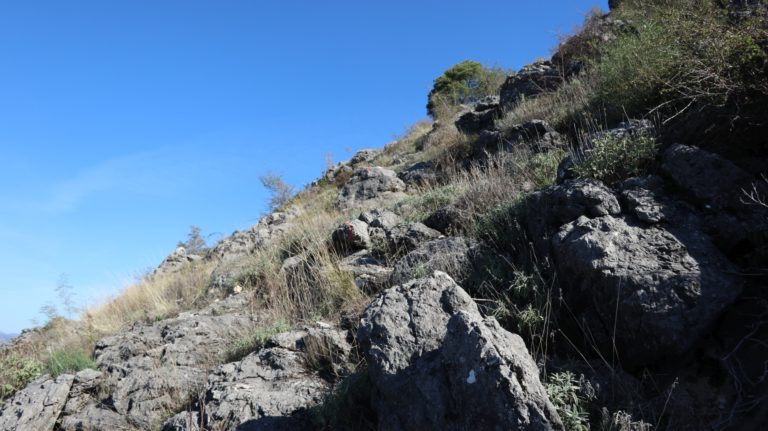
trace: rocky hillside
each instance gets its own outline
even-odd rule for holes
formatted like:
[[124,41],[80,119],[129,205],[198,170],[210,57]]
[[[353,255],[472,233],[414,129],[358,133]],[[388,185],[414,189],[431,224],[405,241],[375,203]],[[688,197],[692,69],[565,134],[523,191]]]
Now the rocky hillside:
[[209,249],[176,249],[151,273],[110,302],[85,312],[79,321],[55,318],[44,327],[28,330],[0,351],[0,430],[529,430],[760,430],[768,420],[768,20],[762,1],[611,1],[611,13],[591,13],[582,29],[563,41],[549,60],[537,60],[482,90],[467,84],[499,73],[464,61],[438,80],[428,99],[434,121],[418,123],[384,149],[369,149],[336,166],[250,229],[234,233]]

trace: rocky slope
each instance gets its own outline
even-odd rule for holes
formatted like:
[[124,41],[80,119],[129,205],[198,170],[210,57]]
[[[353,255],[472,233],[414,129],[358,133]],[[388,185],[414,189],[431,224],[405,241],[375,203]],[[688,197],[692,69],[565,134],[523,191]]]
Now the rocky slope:
[[[638,430],[760,429],[768,419],[768,347],[768,204],[768,183],[760,180],[768,169],[765,122],[740,135],[739,151],[704,139],[683,122],[660,125],[644,120],[625,121],[584,135],[577,150],[570,136],[539,118],[505,127],[498,119],[526,99],[557,90],[579,67],[540,60],[507,77],[497,97],[486,98],[460,111],[452,122],[438,122],[410,149],[364,150],[324,174],[303,196],[247,230],[232,234],[202,257],[177,248],[153,274],[173,274],[202,261],[213,266],[202,307],[166,319],[140,320],[94,343],[95,368],[53,377],[42,375],[7,400],[0,411],[0,430],[267,430],[320,429],[445,430],[568,429]],[[329,204],[344,217],[330,227],[319,244],[367,305],[302,316],[291,329],[265,333],[235,356],[232,345],[274,322],[270,309],[261,306],[271,285],[249,259],[282,240],[277,271],[266,275],[284,280],[291,298],[320,290],[332,278],[316,270],[325,259],[307,245],[307,237],[294,237],[307,216],[307,200],[329,195]],[[581,169],[603,141],[618,142],[653,136],[652,164],[617,180],[589,178]],[[559,165],[544,188],[527,181],[499,185],[513,197],[473,220],[490,183],[506,169],[518,169],[522,149],[528,162],[554,156]],[[449,129],[463,132],[460,144],[450,148],[450,167],[435,147]],[[468,179],[467,193],[444,201],[434,197]],[[605,29],[620,27],[607,16],[602,16]],[[530,174],[531,163],[515,175]]]

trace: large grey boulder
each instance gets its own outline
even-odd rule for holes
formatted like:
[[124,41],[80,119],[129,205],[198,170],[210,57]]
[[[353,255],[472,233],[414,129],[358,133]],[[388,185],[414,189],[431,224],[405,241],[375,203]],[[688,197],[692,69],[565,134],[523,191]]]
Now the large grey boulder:
[[65,404],[75,376],[65,374],[54,379],[46,375],[42,376],[28,384],[25,388],[17,392],[14,396],[7,400],[0,410],[0,430],[5,431],[25,430],[48,431],[53,430]]
[[562,84],[562,75],[556,66],[549,61],[539,61],[526,65],[519,71],[508,76],[500,89],[500,104],[507,109],[517,103],[520,99],[535,96],[543,92],[554,90]]
[[564,225],[552,239],[552,249],[559,279],[570,310],[580,319],[595,346],[604,352],[617,352],[624,366],[637,367],[653,364],[663,359],[680,357],[690,352],[727,306],[731,304],[741,292],[740,286],[731,275],[736,270],[700,231],[686,227],[673,229],[674,233],[656,225],[644,226],[626,218],[606,215],[590,219],[584,216]]
[[497,430],[520,429],[541,430],[564,429],[538,377],[538,371],[521,338],[502,329],[493,318],[484,319],[470,296],[445,273],[435,272],[432,276],[389,289],[376,298],[364,313],[358,333],[358,339],[369,364],[369,371],[374,390],[374,406],[378,414],[379,430],[414,430],[435,429],[458,430],[476,429]]
[[[234,341],[242,337],[255,327],[255,318],[249,310],[247,298],[243,295],[237,295],[211,305],[201,310],[183,313],[177,317],[150,324],[135,323],[133,327],[98,341],[94,353],[98,366],[104,373],[101,389],[111,401],[111,408],[138,428],[145,429],[155,428],[160,424],[167,412],[182,408],[191,392],[206,382],[208,365],[219,357],[223,357],[226,348]],[[92,408],[101,409],[103,405],[95,400]]]
[[377,166],[357,169],[349,180],[343,186],[337,198],[337,205],[340,207],[350,207],[363,202],[375,199],[381,199],[394,196],[393,194],[404,191],[406,187],[404,183],[399,179],[394,171],[381,167]]

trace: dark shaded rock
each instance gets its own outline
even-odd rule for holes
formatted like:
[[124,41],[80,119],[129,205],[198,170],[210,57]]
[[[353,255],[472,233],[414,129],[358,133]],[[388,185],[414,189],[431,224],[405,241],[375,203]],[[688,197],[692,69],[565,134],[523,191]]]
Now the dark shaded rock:
[[366,249],[344,258],[341,263],[341,267],[353,273],[355,279],[355,283],[360,290],[369,294],[377,292],[389,286],[389,277],[392,272],[392,268],[387,267],[384,262],[371,255]]
[[478,159],[483,159],[486,153],[492,154],[501,151],[507,151],[522,143],[529,143],[534,150],[540,151],[553,148],[563,147],[565,142],[561,135],[554,130],[547,122],[540,120],[532,120],[525,123],[508,128],[503,132],[489,131],[481,133],[477,140],[473,142],[473,158]]
[[434,163],[430,161],[416,163],[398,174],[398,178],[399,178],[408,185],[423,186],[436,183],[437,181],[437,174],[434,168]]
[[401,192],[405,190],[405,184],[397,176],[395,172],[385,168],[379,167],[357,169],[349,180],[345,183],[338,196],[337,201],[337,205],[341,207],[349,207],[364,201],[380,198],[391,197],[393,193]]
[[574,220],[583,215],[590,217],[596,217],[619,214],[621,209],[618,201],[612,192],[604,185],[598,181],[586,179],[567,180],[562,184],[548,187],[531,195],[526,202],[525,226],[529,236],[536,246],[540,253],[547,254],[549,249],[548,239],[564,224]]
[[368,224],[360,220],[348,220],[332,232],[332,241],[337,251],[347,252],[370,248],[371,242],[368,232]]
[[742,206],[740,200],[742,196],[742,190],[750,188],[752,177],[737,166],[715,154],[694,147],[677,144],[670,147],[662,154],[662,170],[665,175],[690,198],[707,209],[721,209],[725,208],[738,209]]
[[706,237],[694,229],[679,228],[675,233],[653,226],[645,228],[621,218],[603,216],[592,219],[582,216],[575,221],[564,225],[552,240],[552,249],[558,274],[570,309],[581,318],[598,348],[607,353],[615,349],[625,366],[638,367],[655,363],[663,359],[681,357],[690,351],[724,310],[741,292],[740,285],[728,274],[736,271]]
[[449,204],[438,209],[427,217],[424,221],[425,225],[431,228],[439,231],[447,235],[453,234],[462,229],[461,222],[462,218],[460,209],[454,205]]
[[397,254],[404,254],[416,248],[421,243],[437,238],[441,236],[440,232],[430,228],[421,223],[412,223],[410,224],[403,224],[396,226],[388,231],[387,235],[388,241],[388,246],[391,252]]
[[524,429],[537,430],[564,429],[538,378],[538,370],[519,337],[502,329],[493,318],[483,319],[471,298],[447,274],[436,272],[433,276],[389,289],[379,296],[365,311],[358,334],[362,349],[368,359],[370,376],[374,389],[374,406],[378,413],[380,430],[464,429]]
[[627,213],[633,214],[640,220],[647,223],[657,223],[665,219],[665,211],[668,211],[667,206],[662,201],[662,192],[663,184],[660,178],[653,176],[648,176],[637,178],[630,178],[619,185],[621,199]]
[[535,96],[543,92],[554,90],[562,84],[562,76],[560,71],[549,61],[537,61],[537,62],[524,66],[519,72],[510,74],[500,88],[500,104],[507,109],[514,105],[522,98]]
[[561,184],[569,180],[573,180],[578,178],[578,175],[576,171],[576,165],[573,155],[568,155],[559,163],[557,168],[556,175],[555,184]]
[[17,430],[38,430],[42,431],[53,430],[67,400],[70,389],[74,380],[74,376],[65,374],[54,379],[46,375],[40,377],[30,383],[23,389],[15,393],[10,399],[6,400],[0,411],[0,430],[8,431]]
[[459,116],[455,123],[456,128],[463,133],[468,134],[476,134],[483,130],[490,130],[495,128],[495,122],[499,117],[499,111],[496,109],[479,110],[475,108],[464,113]]

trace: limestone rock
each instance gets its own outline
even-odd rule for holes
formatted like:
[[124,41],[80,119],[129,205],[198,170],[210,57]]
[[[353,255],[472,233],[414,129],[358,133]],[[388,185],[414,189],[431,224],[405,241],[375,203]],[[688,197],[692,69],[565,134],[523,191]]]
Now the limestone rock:
[[471,298],[445,273],[435,272],[433,276],[389,289],[381,294],[365,311],[358,334],[362,349],[368,359],[371,379],[374,387],[374,406],[378,413],[380,430],[467,429],[524,429],[539,430],[564,429],[538,378],[538,370],[520,337],[503,330],[494,319],[483,319]]
[[54,429],[60,414],[67,400],[68,394],[74,380],[74,376],[65,374],[54,379],[46,375],[38,378],[19,391],[11,398],[7,400],[0,411],[0,430],[6,431],[21,430],[31,430],[50,431]]

